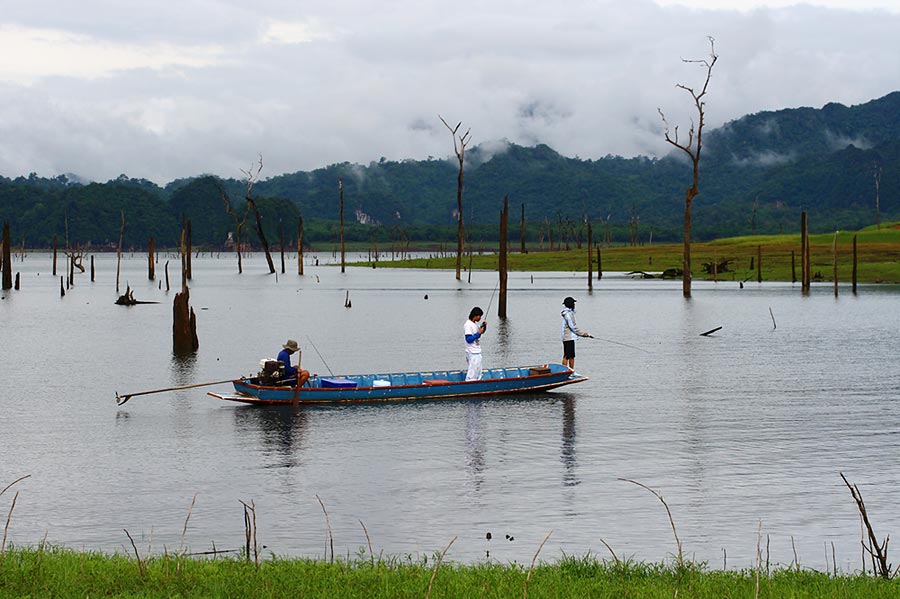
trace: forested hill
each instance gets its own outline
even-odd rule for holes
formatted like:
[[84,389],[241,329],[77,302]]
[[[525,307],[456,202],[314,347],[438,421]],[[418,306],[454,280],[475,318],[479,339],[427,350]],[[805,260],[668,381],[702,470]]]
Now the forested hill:
[[[875,222],[876,183],[882,220],[900,220],[900,91],[855,107],[831,103],[820,109],[796,108],[748,115],[706,132],[701,162],[700,194],[693,203],[694,237],[698,240],[721,236],[797,230],[801,210],[809,212],[811,231],[857,228]],[[466,154],[464,217],[468,226],[497,223],[503,197],[508,195],[515,220],[522,204],[533,232],[544,221],[587,218],[597,224],[608,221],[620,241],[626,241],[629,220],[638,222],[640,239],[678,240],[682,226],[684,190],[690,184],[691,168],[680,151],[661,159],[608,156],[593,161],[564,157],[545,145],[528,147],[496,142],[470,148]],[[174,181],[162,188],[151,182],[122,176],[110,182],[85,184],[65,175],[49,179],[33,176],[0,179],[0,220],[10,221],[16,239],[23,238],[28,246],[48,246],[54,235],[64,237],[66,214],[72,241],[108,244],[117,241],[122,210],[127,219],[126,236],[133,245],[143,245],[151,234],[162,244],[175,243],[183,214],[194,222],[194,244],[221,244],[236,222],[225,210],[221,189],[235,206],[244,205],[245,184],[237,179],[218,181],[206,176]],[[311,171],[281,175],[257,182],[254,188],[268,236],[276,240],[279,221],[288,240],[296,240],[296,220],[300,211],[313,226],[311,238],[334,235],[334,226],[322,222],[339,218],[338,179],[344,179],[345,218],[361,223],[354,234],[378,224],[382,231],[400,228],[449,236],[455,223],[457,162],[451,159],[389,161],[384,159],[365,165],[342,163]],[[250,237],[254,223],[252,213],[243,236]]]

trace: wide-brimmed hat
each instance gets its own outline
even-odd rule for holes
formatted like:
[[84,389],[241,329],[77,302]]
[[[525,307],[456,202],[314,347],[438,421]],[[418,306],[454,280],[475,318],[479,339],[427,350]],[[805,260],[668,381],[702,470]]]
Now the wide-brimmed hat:
[[283,348],[294,353],[300,349],[296,340],[290,339],[283,346]]

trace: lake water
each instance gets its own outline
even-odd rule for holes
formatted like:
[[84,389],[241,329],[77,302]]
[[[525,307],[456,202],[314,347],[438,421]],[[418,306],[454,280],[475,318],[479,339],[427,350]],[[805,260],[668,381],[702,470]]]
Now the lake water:
[[[819,568],[860,569],[860,524],[856,507],[839,474],[858,484],[879,538],[899,530],[900,450],[899,288],[865,285],[855,297],[843,286],[837,299],[827,283],[802,296],[798,285],[695,282],[693,299],[682,299],[680,281],[634,280],[608,272],[589,294],[583,273],[512,273],[506,321],[497,320],[495,297],[483,346],[486,367],[560,362],[559,313],[564,296],[575,296],[579,325],[599,338],[578,340],[576,365],[591,381],[539,396],[502,399],[285,409],[235,405],[206,396],[206,391],[229,391],[228,385],[141,396],[118,408],[114,395],[219,380],[253,372],[290,337],[301,342],[304,368],[321,373],[433,370],[464,366],[462,326],[472,306],[488,307],[498,275],[480,271],[458,283],[452,272],[351,268],[308,265],[305,274],[269,275],[261,255],[247,256],[240,276],[233,255],[194,258],[190,301],[197,314],[200,349],[191,360],[176,360],[171,355],[172,298],[179,284],[177,257],[169,256],[172,292],[147,279],[145,255],[127,255],[122,262],[121,288],[130,283],[136,299],[161,303],[129,307],[115,306],[116,255],[96,255],[96,281],[81,273],[63,299],[48,254],[34,254],[14,264],[22,289],[3,293],[0,309],[3,385],[0,395],[0,488],[30,474],[0,498],[4,519],[18,490],[8,540],[20,545],[47,541],[75,548],[131,552],[125,528],[143,551],[178,550],[188,509],[196,496],[183,544],[195,552],[243,546],[243,501],[257,505],[258,539],[267,552],[292,556],[325,556],[327,529],[320,498],[329,515],[338,557],[367,547],[365,525],[375,553],[414,558],[439,552],[456,536],[446,559],[529,563],[545,535],[553,531],[539,557],[550,560],[565,554],[608,556],[603,540],[621,557],[661,562],[677,551],[665,510],[658,499],[626,478],[658,490],[669,505],[686,555],[719,568],[753,567],[758,544],[770,562]],[[712,337],[699,334],[722,326]]]

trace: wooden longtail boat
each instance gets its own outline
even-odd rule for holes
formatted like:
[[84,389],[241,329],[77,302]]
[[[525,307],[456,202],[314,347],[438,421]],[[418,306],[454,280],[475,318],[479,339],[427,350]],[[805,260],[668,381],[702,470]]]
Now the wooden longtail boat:
[[481,380],[465,381],[466,370],[327,376],[313,375],[297,394],[295,384],[261,384],[260,377],[246,377],[232,381],[235,394],[208,393],[208,395],[224,400],[255,404],[275,404],[290,405],[296,397],[299,404],[313,404],[355,402],[377,402],[401,400],[430,400],[538,392],[588,380],[588,378],[563,365],[551,363],[539,366],[485,369]]

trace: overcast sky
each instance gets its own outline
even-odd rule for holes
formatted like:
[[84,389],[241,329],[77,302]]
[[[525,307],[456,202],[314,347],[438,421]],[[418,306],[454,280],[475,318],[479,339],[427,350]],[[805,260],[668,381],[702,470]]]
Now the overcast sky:
[[262,154],[262,178],[344,162],[437,158],[452,156],[452,140],[437,115],[470,129],[473,146],[505,140],[525,145],[546,143],[564,155],[586,159],[609,155],[661,155],[666,153],[657,108],[662,108],[671,123],[689,127],[691,99],[674,84],[702,85],[703,68],[681,60],[708,58],[712,35],[718,57],[708,95],[707,116],[710,127],[762,110],[840,103],[859,104],[900,89],[900,0],[819,0],[805,5],[783,0],[515,0],[436,2],[429,0],[242,0],[81,0],[6,2],[0,15],[0,175],[13,177],[34,172],[47,177],[69,172],[101,182],[123,173],[164,184],[176,178],[206,173],[238,178]]

